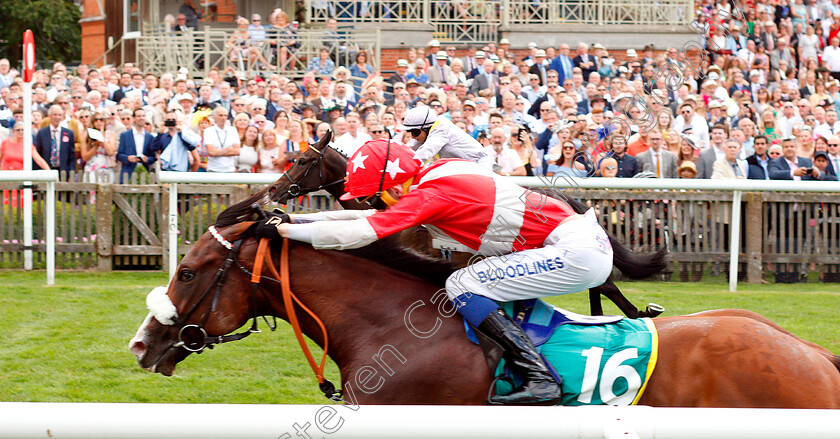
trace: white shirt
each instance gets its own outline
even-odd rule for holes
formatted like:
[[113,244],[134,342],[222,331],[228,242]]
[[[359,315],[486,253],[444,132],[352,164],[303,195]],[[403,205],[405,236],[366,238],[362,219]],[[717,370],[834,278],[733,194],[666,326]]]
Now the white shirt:
[[519,155],[512,149],[506,147],[501,150],[501,152],[497,153],[496,152],[492,145],[484,148],[485,153],[490,157],[493,163],[501,166],[501,174],[512,172],[519,167],[523,165]]
[[791,136],[793,126],[799,124],[804,124],[803,119],[797,115],[789,119],[784,116],[781,117],[776,120],[776,126],[782,133],[782,137],[787,137]]
[[[704,119],[700,115],[695,114],[692,120],[688,125],[691,126],[693,134],[697,137],[700,142],[701,149],[709,145],[709,132],[708,125]],[[687,124],[686,124],[683,115],[678,115],[674,121],[674,129],[680,134]]]
[[824,137],[828,139],[834,135],[834,131],[832,126],[827,123],[823,123],[815,128],[813,133],[815,137],[820,137],[820,136]]
[[[211,145],[218,149],[223,149],[240,143],[238,132],[233,126],[226,126],[224,129],[213,126],[205,129],[203,138],[205,145]],[[220,156],[212,157],[208,157],[207,167],[207,171],[214,172],[236,172],[237,156]]]
[[366,133],[358,131],[356,136],[353,136],[349,131],[343,135],[338,137],[334,142],[333,147],[342,152],[348,157],[352,156],[358,149],[368,141],[372,140],[372,137]]
[[831,72],[840,72],[840,47],[829,46],[823,49],[823,54],[822,58]]
[[[656,151],[651,148],[651,155],[653,170],[657,177],[661,178],[663,169],[662,168],[664,164],[661,161],[661,151]],[[657,164],[659,165],[657,168]]]
[[132,132],[134,140],[135,148],[135,155],[146,157],[143,155],[144,151],[145,130],[140,130],[138,131],[136,127],[132,127]]
[[786,158],[784,158],[786,161],[790,169],[791,175],[793,180],[800,181],[802,177],[797,176],[793,173],[799,168],[798,162],[793,162],[791,161]]

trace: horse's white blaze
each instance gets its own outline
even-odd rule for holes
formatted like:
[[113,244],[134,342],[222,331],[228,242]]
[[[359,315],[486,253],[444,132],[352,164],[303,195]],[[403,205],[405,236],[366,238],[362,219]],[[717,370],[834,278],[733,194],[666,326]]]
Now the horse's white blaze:
[[155,287],[148,295],[146,301],[147,306],[152,316],[164,325],[173,325],[178,316],[176,308],[168,296],[166,287]]

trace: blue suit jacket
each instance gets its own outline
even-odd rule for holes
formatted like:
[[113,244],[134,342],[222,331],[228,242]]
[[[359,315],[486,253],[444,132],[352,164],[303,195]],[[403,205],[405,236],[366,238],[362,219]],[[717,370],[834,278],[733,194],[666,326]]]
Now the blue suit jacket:
[[[73,131],[64,127],[60,127],[59,152],[59,166],[51,168],[64,171],[76,170],[75,165],[76,158],[75,154],[74,135]],[[39,154],[50,164],[51,148],[52,143],[50,126],[49,125],[37,131],[34,141],[34,145]],[[33,169],[39,168],[33,161]]]
[[[549,64],[549,68],[558,72],[558,83],[562,86],[564,80],[566,79],[562,65],[562,55],[559,55],[553,59]],[[569,61],[570,67],[573,68],[574,66],[574,62],[572,58],[566,57]]]
[[[764,168],[760,165],[757,157],[754,154],[746,158],[748,165],[748,173],[747,178],[749,179],[766,180],[765,172]],[[768,172],[770,168],[770,162],[768,162]]]
[[[783,156],[770,161],[768,165],[768,169],[771,179],[792,180],[791,171],[789,166]],[[811,168],[813,166],[810,159],[801,157],[797,157],[797,164],[801,167]],[[821,173],[819,180],[826,181],[836,181],[838,176],[825,173]],[[817,180],[810,175],[806,175],[801,177],[802,180]]]
[[134,141],[133,130],[130,128],[121,134],[119,140],[119,145],[117,153],[117,160],[122,163],[122,172],[132,173],[137,163],[129,162],[128,157],[132,155],[137,155],[142,154],[148,157],[150,162],[143,164],[147,166],[155,160],[154,153],[152,146],[154,138],[147,130],[144,136],[144,144],[139,152]]

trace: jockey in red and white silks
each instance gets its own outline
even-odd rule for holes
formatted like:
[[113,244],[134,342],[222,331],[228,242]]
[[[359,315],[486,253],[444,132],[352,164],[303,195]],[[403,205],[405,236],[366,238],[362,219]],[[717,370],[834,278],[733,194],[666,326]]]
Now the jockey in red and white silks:
[[523,368],[526,384],[509,396],[494,396],[494,401],[507,404],[551,404],[560,400],[559,386],[543,364],[539,355],[515,323],[502,313],[495,301],[508,301],[579,292],[603,284],[612,270],[612,249],[606,234],[597,222],[593,210],[579,216],[565,202],[530,191],[503,178],[475,163],[459,159],[443,159],[424,169],[412,150],[395,141],[376,140],[367,143],[355,153],[348,163],[347,193],[341,199],[358,198],[378,194],[392,206],[384,211],[345,211],[292,215],[292,224],[261,224],[257,233],[266,236],[282,236],[310,243],[317,249],[345,249],[362,247],[391,234],[421,224],[433,227],[485,257],[452,274],[446,282],[446,292],[469,323],[504,346]]

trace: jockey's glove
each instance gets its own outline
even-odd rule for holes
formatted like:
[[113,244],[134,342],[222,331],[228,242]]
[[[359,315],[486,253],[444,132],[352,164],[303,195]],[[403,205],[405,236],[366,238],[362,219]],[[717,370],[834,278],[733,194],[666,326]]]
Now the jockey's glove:
[[277,227],[278,225],[291,222],[288,214],[280,214],[282,215],[273,216],[263,221],[258,222],[256,228],[256,235],[258,238],[279,239],[281,236]]

